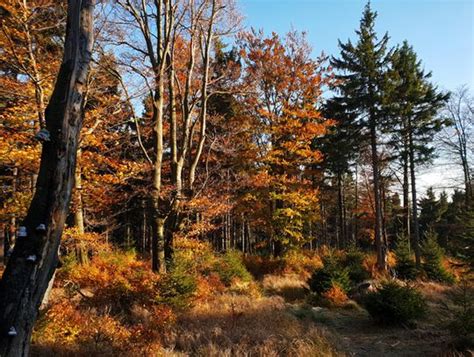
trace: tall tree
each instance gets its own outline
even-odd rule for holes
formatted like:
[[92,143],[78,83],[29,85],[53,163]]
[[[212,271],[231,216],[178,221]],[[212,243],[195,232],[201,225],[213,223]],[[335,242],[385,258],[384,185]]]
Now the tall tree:
[[357,44],[353,44],[350,40],[346,43],[338,42],[341,49],[340,58],[333,57],[330,62],[338,72],[336,77],[341,83],[337,92],[337,96],[332,100],[349,113],[356,116],[363,130],[363,138],[368,140],[371,150],[371,157],[373,177],[372,187],[375,210],[375,240],[377,251],[377,265],[379,269],[386,269],[386,247],[383,241],[383,225],[379,154],[378,149],[380,128],[385,117],[384,110],[384,100],[386,73],[390,60],[391,51],[386,50],[389,38],[387,33],[379,40],[375,30],[375,21],[377,14],[372,10],[369,2],[365,7],[359,29],[355,32],[358,36]]
[[[353,166],[359,154],[361,143],[360,138],[361,134],[357,116],[352,113],[347,113],[337,100],[333,100],[329,99],[324,108],[324,116],[332,119],[335,123],[328,131],[327,135],[320,138],[315,138],[314,144],[320,147],[325,159],[322,162],[323,169],[328,173],[334,175],[336,179],[337,191],[338,212],[337,237],[336,241],[343,244],[347,239],[346,219],[345,190],[344,179],[347,174],[351,174],[351,166]],[[357,202],[357,196],[353,199]],[[337,83],[335,83],[335,88],[337,88]]]
[[418,166],[428,162],[433,159],[435,151],[431,144],[436,133],[442,129],[444,121],[434,117],[448,98],[448,94],[442,93],[429,81],[431,73],[425,73],[412,47],[406,41],[395,52],[392,58],[392,69],[390,75],[390,112],[400,121],[396,127],[402,146],[402,156],[405,164],[409,167],[412,198],[412,228],[413,242],[417,265],[420,266],[420,236],[418,216],[418,208],[416,178],[416,170]]
[[304,227],[317,217],[317,188],[312,185],[312,166],[322,160],[320,149],[313,146],[314,138],[325,134],[332,122],[324,118],[321,111],[323,87],[332,81],[329,70],[324,64],[325,58],[315,60],[310,57],[310,49],[304,35],[291,31],[283,42],[275,32],[267,39],[261,31],[242,34],[241,44],[243,56],[247,66],[246,78],[251,94],[245,98],[250,114],[256,119],[255,138],[258,148],[255,178],[259,183],[261,198],[266,204],[263,208],[268,216],[269,227],[268,232],[273,245],[275,255],[281,255],[285,248],[301,245],[305,242]]
[[153,220],[152,249],[152,270],[166,272],[166,261],[171,259],[173,235],[177,229],[182,202],[185,198],[184,189],[193,197],[196,181],[196,171],[202,157],[206,140],[208,115],[207,110],[208,101],[212,93],[210,84],[218,82],[218,78],[213,78],[212,67],[212,48],[214,41],[228,32],[228,26],[232,28],[234,23],[232,1],[224,0],[161,0],[152,2],[119,0],[118,23],[125,26],[124,33],[119,34],[114,42],[127,50],[121,54],[122,65],[141,77],[151,105],[151,118],[148,124],[153,126],[154,143],[149,154],[145,153],[153,168],[150,196]]
[[472,176],[474,153],[474,99],[469,92],[467,87],[463,86],[451,94],[450,100],[446,103],[445,110],[445,114],[448,118],[450,125],[443,130],[440,136],[442,144],[449,154],[456,156],[458,161],[462,168],[465,190],[465,203],[467,207],[474,199]]
[[43,146],[40,169],[35,193],[26,217],[21,226],[20,234],[0,283],[0,355],[4,357],[11,356],[28,356],[29,342],[39,306],[58,262],[58,249],[64,224],[68,211],[74,179],[77,146],[83,115],[83,97],[92,50],[94,1],[70,0],[68,5],[66,33],[63,59],[52,96],[46,110],[45,121],[45,129],[42,133]]

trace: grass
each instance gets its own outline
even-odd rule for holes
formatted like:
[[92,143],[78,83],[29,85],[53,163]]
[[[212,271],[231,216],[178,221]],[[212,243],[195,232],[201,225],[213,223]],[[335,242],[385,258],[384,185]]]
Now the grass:
[[188,313],[180,317],[175,328],[167,335],[164,345],[168,354],[178,356],[182,354],[197,356],[337,356],[341,354],[334,349],[329,341],[328,336],[324,331],[313,324],[309,324],[301,321],[289,312],[282,297],[264,297],[255,299],[247,296],[241,296],[224,294],[208,302],[195,307]]
[[[192,303],[181,309],[166,301],[162,301],[163,278],[150,273],[148,264],[135,260],[134,255],[120,253],[95,257],[88,266],[61,270],[52,293],[50,309],[42,314],[34,334],[32,356],[116,356],[339,356],[344,351],[351,355],[377,355],[382,351],[392,356],[413,353],[428,355],[441,351],[450,341],[449,333],[440,327],[440,321],[448,322],[452,318],[441,308],[451,287],[440,283],[416,282],[428,301],[430,313],[417,326],[415,330],[381,328],[375,325],[366,312],[351,300],[341,305],[331,303],[330,296],[320,296],[314,301],[315,294],[310,294],[305,281],[312,269],[320,265],[317,254],[300,260],[295,256],[290,259],[297,268],[288,265],[288,261],[276,260],[267,273],[265,260],[246,258],[246,268],[260,280],[249,279],[234,255],[230,260],[214,253],[200,242],[186,241],[191,247],[177,251],[186,273],[195,276],[197,287],[191,298]],[[229,268],[230,276],[226,285],[216,267]],[[374,256],[367,254],[364,263],[370,272],[375,263]]]
[[276,295],[281,297],[285,300],[289,302],[293,302],[300,301],[304,300],[307,294],[308,290],[307,284],[296,275],[292,274],[293,275],[285,275],[281,276],[277,275],[268,275],[263,279],[262,284],[264,292],[268,295]]

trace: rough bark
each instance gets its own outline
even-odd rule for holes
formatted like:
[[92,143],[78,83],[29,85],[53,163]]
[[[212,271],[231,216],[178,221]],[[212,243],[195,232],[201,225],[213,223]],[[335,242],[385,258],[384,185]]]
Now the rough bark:
[[[15,356],[27,356],[33,327],[41,302],[58,262],[58,248],[69,206],[73,186],[78,140],[83,118],[83,94],[91,56],[93,33],[93,14],[94,0],[69,0],[64,56],[52,96],[46,111],[46,127],[50,134],[52,140],[43,144],[40,169],[35,193],[26,217],[22,224],[27,230],[28,235],[17,240],[13,253],[0,282],[0,355],[4,357]],[[35,229],[41,224],[45,224],[47,229],[44,233]]]

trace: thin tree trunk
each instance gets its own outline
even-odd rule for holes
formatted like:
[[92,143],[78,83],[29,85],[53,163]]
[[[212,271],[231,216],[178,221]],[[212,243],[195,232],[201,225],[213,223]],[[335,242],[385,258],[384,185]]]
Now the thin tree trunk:
[[340,248],[344,246],[345,233],[344,224],[345,226],[344,217],[344,212],[343,214],[344,209],[343,194],[343,181],[342,174],[338,173],[337,177],[338,197],[338,212],[337,243],[337,248]]
[[161,175],[163,155],[163,104],[164,86],[163,71],[161,71],[161,75],[158,80],[153,107],[154,135],[155,145],[155,156],[153,166],[153,183],[151,193],[151,197],[153,212],[152,252],[152,270],[156,272],[166,273],[165,256],[165,245],[164,228],[165,220],[163,216],[163,212],[160,212]]
[[77,157],[75,175],[75,183],[74,190],[76,197],[76,205],[74,215],[74,224],[77,229],[79,234],[84,234],[85,230],[84,225],[83,204],[82,197],[82,172],[80,162],[82,151],[80,147],[77,152]]
[[[16,239],[16,224],[17,226],[16,214],[13,213],[11,217],[10,216],[10,221],[8,227],[8,235],[6,235],[4,245],[4,264],[7,265],[8,260],[10,252],[11,254],[11,249],[13,249]],[[12,199],[15,200],[16,193],[17,189],[18,175],[18,168],[14,167],[12,171]]]
[[473,191],[470,170],[466,156],[462,156],[462,163],[464,176],[465,188],[465,204],[467,209],[472,204],[473,194],[472,189]]
[[[63,59],[52,96],[46,111],[46,127],[50,134],[52,140],[43,144],[40,169],[35,194],[22,226],[26,227],[27,236],[17,241],[11,258],[0,282],[0,356],[5,357],[27,356],[29,351],[30,338],[39,307],[58,262],[58,249],[66,217],[68,213],[74,180],[77,147],[83,116],[83,97],[92,50],[94,0],[69,0],[66,35]],[[41,224],[46,225],[46,231],[37,228]]]
[[383,243],[382,239],[383,235],[382,230],[382,210],[380,194],[379,160],[378,158],[377,147],[376,126],[373,118],[373,114],[371,114],[371,122],[370,132],[373,176],[373,188],[375,212],[375,240],[377,252],[377,265],[380,270],[386,270],[387,266],[386,259],[386,248]]
[[419,228],[417,204],[417,194],[416,183],[414,150],[414,146],[413,139],[411,131],[411,127],[409,127],[409,149],[410,171],[411,178],[412,198],[412,210],[413,232],[413,243],[415,254],[415,258],[417,267],[419,268],[421,264],[420,239]]
[[[74,224],[80,236],[84,234],[85,230],[84,225],[83,204],[82,197],[82,172],[80,162],[82,151],[80,147],[77,151],[77,158],[76,163],[75,178],[74,193],[76,197],[76,202],[74,216]],[[81,265],[85,265],[89,262],[88,255],[85,245],[81,239],[76,248],[76,253],[78,260]]]
[[191,163],[189,171],[189,188],[192,193],[194,186],[196,169],[202,154],[206,137],[207,115],[207,105],[209,97],[208,92],[209,77],[210,65],[211,47],[213,39],[213,28],[215,17],[217,13],[216,4],[216,0],[212,0],[211,16],[209,20],[206,37],[203,60],[204,65],[203,72],[203,77],[201,85],[201,103],[200,126],[199,140],[195,155]]
[[[403,161],[403,232],[408,238],[411,234],[410,215],[409,190],[409,172],[408,155],[406,154]],[[408,147],[405,148],[408,150]]]
[[359,180],[358,176],[359,172],[358,169],[358,165],[356,162],[355,177],[355,206],[354,211],[355,209],[354,224],[354,228],[353,239],[355,244],[357,244],[358,232],[358,210],[359,204],[358,206],[359,200]]

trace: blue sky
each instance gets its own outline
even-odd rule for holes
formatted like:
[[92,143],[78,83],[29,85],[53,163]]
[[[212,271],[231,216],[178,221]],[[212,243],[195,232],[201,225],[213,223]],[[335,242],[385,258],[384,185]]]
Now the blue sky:
[[[406,39],[414,48],[424,65],[425,69],[433,72],[433,79],[442,89],[451,90],[465,83],[474,91],[474,0],[372,0],[372,8],[378,12],[376,27],[380,35],[388,30],[392,46]],[[366,1],[360,0],[239,0],[240,8],[245,17],[244,24],[258,29],[263,28],[267,33],[274,31],[282,35],[292,28],[305,31],[316,55],[323,51],[327,54],[338,54],[337,39],[344,41],[355,36],[354,31],[358,26],[362,11]]]

